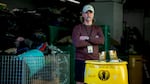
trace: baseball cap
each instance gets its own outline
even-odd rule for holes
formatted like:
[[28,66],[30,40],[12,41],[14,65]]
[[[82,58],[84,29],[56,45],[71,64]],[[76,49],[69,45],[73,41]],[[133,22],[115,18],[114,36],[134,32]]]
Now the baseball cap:
[[89,5],[85,5],[83,8],[82,12],[84,13],[90,10],[91,11],[94,13],[94,7],[93,6],[88,4]]

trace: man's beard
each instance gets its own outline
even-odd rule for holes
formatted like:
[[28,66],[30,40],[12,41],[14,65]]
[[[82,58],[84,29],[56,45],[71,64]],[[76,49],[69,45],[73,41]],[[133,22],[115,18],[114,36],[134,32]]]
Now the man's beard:
[[86,19],[87,21],[91,21],[93,19],[91,17],[87,17]]

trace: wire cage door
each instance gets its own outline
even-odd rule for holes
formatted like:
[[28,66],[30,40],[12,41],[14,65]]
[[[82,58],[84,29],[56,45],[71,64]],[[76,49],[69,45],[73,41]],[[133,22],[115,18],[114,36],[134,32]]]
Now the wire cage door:
[[68,54],[63,54],[64,53],[60,54],[52,55],[50,54],[42,57],[36,56],[28,57],[18,58],[18,56],[0,56],[0,84],[70,84],[70,55]]

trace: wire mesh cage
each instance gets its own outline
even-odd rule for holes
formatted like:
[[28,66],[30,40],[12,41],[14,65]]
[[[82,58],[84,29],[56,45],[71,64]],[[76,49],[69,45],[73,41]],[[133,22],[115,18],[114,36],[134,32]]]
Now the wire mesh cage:
[[63,53],[59,54],[55,54],[51,55],[51,54],[44,56],[39,57],[39,56],[22,57],[20,58],[17,56],[0,56],[0,84],[70,84],[70,58],[69,54]]

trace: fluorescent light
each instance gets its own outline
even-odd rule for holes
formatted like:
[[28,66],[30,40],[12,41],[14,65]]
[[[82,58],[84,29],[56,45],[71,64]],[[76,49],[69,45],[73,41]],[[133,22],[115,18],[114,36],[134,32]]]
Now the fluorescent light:
[[80,4],[80,2],[75,0],[66,0],[77,4]]

